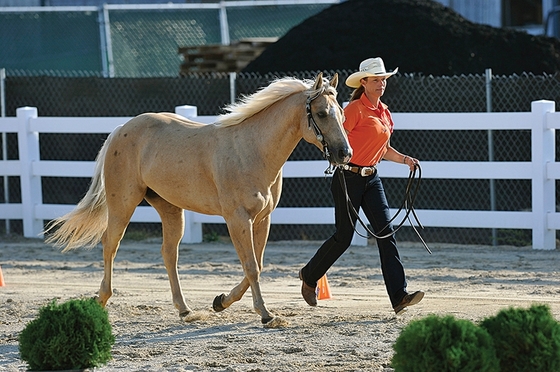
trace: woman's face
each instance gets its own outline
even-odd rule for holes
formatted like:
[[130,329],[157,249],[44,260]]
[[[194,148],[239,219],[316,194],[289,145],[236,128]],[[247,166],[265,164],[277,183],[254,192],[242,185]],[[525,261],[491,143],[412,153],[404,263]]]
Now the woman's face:
[[387,81],[387,77],[368,77],[361,80],[361,82],[364,87],[366,94],[370,97],[374,97],[378,98],[383,95],[386,87]]

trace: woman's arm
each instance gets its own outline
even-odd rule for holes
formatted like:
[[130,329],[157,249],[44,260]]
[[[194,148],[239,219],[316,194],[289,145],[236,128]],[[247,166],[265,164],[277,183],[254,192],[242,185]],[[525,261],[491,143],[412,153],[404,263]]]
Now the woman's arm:
[[403,154],[398,151],[390,146],[390,142],[387,145],[387,150],[384,156],[384,159],[398,163],[404,164],[408,165],[410,170],[413,171],[415,167],[415,165],[419,164],[419,160],[415,158]]

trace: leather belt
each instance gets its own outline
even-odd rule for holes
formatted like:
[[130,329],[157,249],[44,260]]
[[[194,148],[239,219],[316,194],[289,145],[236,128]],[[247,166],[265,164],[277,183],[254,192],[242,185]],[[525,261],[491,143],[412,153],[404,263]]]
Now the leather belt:
[[351,172],[356,174],[360,174],[361,176],[366,177],[375,174],[376,170],[376,166],[372,166],[366,167],[356,166],[348,164],[346,164],[342,166],[343,169]]

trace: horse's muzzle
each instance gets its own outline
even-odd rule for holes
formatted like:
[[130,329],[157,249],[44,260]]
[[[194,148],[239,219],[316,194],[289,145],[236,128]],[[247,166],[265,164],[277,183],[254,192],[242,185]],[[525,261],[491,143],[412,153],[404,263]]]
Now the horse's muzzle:
[[347,164],[350,160],[352,156],[353,153],[351,148],[350,147],[346,147],[333,152],[330,159],[331,163],[335,164],[336,165],[340,165]]

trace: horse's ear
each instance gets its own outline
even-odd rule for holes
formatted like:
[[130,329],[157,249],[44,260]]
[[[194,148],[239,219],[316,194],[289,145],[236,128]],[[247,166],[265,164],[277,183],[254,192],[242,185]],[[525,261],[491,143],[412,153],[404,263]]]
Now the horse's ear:
[[323,73],[321,72],[317,75],[316,80],[314,84],[313,89],[314,90],[319,90],[322,88],[323,80]]
[[338,84],[338,73],[335,73],[333,77],[330,82],[330,86],[331,86],[336,89]]

